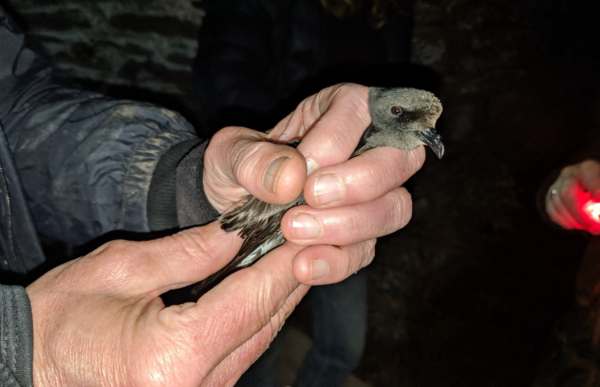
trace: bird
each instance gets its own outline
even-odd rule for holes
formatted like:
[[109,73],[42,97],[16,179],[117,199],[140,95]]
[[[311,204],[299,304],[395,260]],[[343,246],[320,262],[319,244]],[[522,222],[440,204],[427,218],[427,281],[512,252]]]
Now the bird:
[[[351,157],[355,157],[371,149],[378,147],[392,147],[404,150],[410,150],[422,145],[428,146],[438,158],[442,158],[445,151],[442,139],[435,126],[443,110],[440,100],[431,92],[412,88],[392,88],[370,87],[368,101],[371,123],[364,133]],[[204,280],[190,287],[190,296],[197,299],[227,276],[236,271],[252,264],[273,249],[284,243],[285,239],[280,229],[280,221],[288,209],[305,203],[302,194],[296,199],[284,205],[266,203],[254,197],[248,197],[241,204],[229,211],[224,212],[219,218],[222,229],[228,232],[237,232],[244,240],[238,253],[226,266]]]

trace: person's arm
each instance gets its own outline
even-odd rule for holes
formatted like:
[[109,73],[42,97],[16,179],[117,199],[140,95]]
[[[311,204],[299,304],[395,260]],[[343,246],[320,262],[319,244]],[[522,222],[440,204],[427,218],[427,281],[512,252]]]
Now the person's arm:
[[[187,176],[179,169],[181,161],[187,156],[201,161],[204,147],[189,123],[176,113],[149,104],[113,99],[93,93],[63,87],[54,81],[51,69],[46,61],[27,47],[26,40],[0,8],[0,125],[6,135],[37,230],[47,237],[77,245],[113,230],[144,232],[181,226],[177,214],[186,212],[178,208],[176,197],[181,204],[195,199],[199,212],[184,225],[205,223],[216,215],[208,203],[202,204],[202,197],[190,198],[187,194],[198,194],[196,187],[200,185],[202,168],[198,166],[185,172],[199,173],[193,177]],[[186,185],[191,188],[178,193],[178,185]]]
[[[219,270],[238,252],[242,241],[236,233],[227,233],[215,222],[152,241],[139,242],[113,241],[78,259],[62,265],[47,273],[27,288],[33,316],[34,348],[33,378],[36,385],[51,386],[109,385],[113,386],[167,386],[232,385],[268,345],[310,285],[329,284],[343,280],[371,262],[376,238],[402,228],[411,217],[411,198],[401,185],[422,166],[426,155],[422,147],[409,151],[383,147],[370,150],[346,162],[370,122],[367,106],[367,88],[356,85],[337,85],[307,99],[270,132],[271,139],[284,139],[287,133],[303,139],[297,148],[264,141],[263,134],[244,128],[227,127],[212,138],[205,155],[204,190],[216,209],[225,209],[250,193],[267,202],[282,203],[304,191],[308,205],[297,207],[286,214],[287,220],[311,218],[323,226],[319,234],[306,240],[303,222],[282,221],[282,230],[289,242],[270,252],[255,264],[232,274],[196,301],[167,307],[158,296],[164,292],[192,284]],[[307,179],[305,161],[319,167]],[[322,194],[339,198],[335,203],[324,203],[319,199]],[[346,134],[347,142],[334,141]],[[325,184],[333,180],[339,180],[339,184]]]
[[32,323],[30,303],[24,288],[16,286],[0,286],[0,385],[7,387],[32,387],[32,371],[31,367],[33,359]]

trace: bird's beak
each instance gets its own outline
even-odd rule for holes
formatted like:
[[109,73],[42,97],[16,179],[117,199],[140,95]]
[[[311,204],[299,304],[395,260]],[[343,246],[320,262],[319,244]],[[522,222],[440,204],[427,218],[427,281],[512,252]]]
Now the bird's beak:
[[435,155],[440,159],[443,157],[445,149],[440,135],[435,128],[429,128],[429,129],[419,132],[419,137],[425,145],[429,146]]

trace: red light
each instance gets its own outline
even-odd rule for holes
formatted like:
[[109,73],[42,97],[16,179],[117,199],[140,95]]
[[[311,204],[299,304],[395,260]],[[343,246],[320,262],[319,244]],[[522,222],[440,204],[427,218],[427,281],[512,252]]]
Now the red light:
[[587,214],[590,219],[597,223],[600,223],[600,202],[596,202],[596,201],[591,200],[587,202],[586,202],[583,207],[585,213]]

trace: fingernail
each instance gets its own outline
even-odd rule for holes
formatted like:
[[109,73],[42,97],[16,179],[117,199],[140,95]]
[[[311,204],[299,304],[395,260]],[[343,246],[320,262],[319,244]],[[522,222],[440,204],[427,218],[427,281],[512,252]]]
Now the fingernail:
[[327,261],[317,259],[312,261],[311,266],[311,280],[315,280],[319,279],[328,275],[330,271],[330,267]]
[[323,205],[331,203],[338,201],[342,198],[344,189],[344,185],[341,179],[337,175],[331,174],[325,174],[318,177],[317,178],[314,185],[314,195],[317,203]]
[[293,232],[293,236],[299,239],[313,239],[321,235],[321,226],[319,222],[311,215],[305,213],[301,213],[296,215],[293,219],[291,224]]
[[314,160],[310,158],[308,158],[307,160],[306,158],[307,174],[307,175],[311,175],[317,168],[318,170],[318,163]]
[[284,163],[290,158],[286,156],[282,156],[271,163],[268,168],[263,179],[263,183],[266,188],[271,192],[275,193],[277,179],[281,168]]

